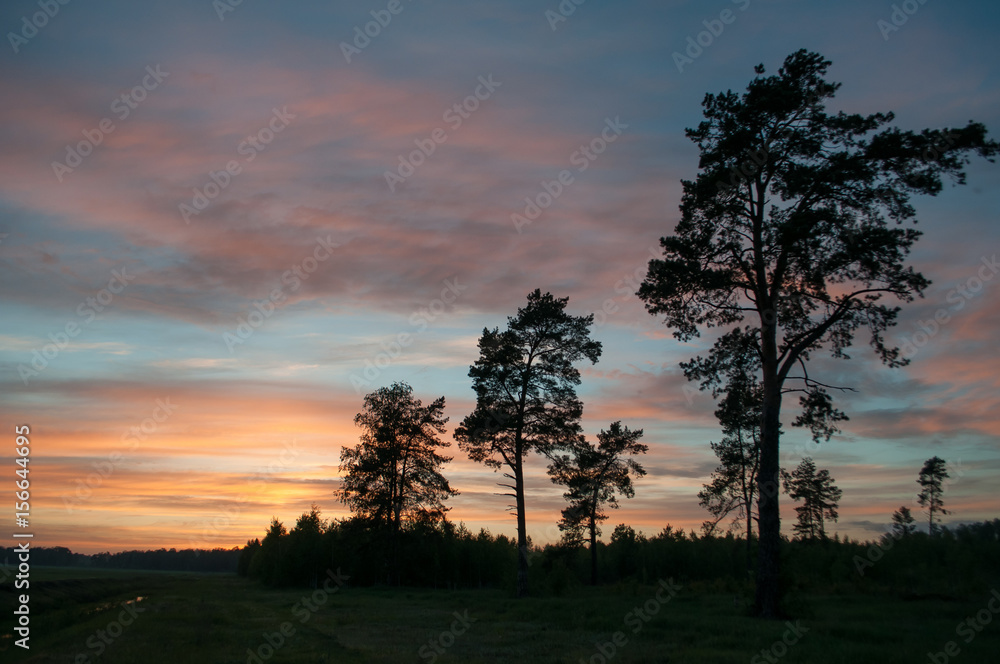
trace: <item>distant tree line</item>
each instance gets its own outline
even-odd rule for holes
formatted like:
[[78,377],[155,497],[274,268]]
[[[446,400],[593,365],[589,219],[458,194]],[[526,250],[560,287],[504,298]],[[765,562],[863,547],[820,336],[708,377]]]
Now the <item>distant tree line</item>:
[[[784,562],[783,582],[788,590],[818,592],[885,591],[904,596],[956,596],[977,591],[1000,576],[1000,518],[982,523],[938,528],[933,536],[920,532],[888,532],[869,541],[834,538],[783,538]],[[387,535],[350,519],[323,523],[315,506],[289,531],[276,520],[263,540],[250,540],[241,552],[238,573],[273,586],[313,587],[328,570],[340,569],[350,576],[350,585],[364,586],[386,585],[385,558],[389,553]],[[648,537],[621,523],[615,527],[607,543],[598,542],[600,578],[604,584],[651,583],[669,576],[690,587],[737,594],[749,603],[754,585],[745,565],[745,541],[731,533],[722,536],[697,534],[667,527]],[[401,561],[392,583],[413,587],[452,589],[494,588],[517,594],[517,540],[483,530],[474,534],[463,526],[444,521],[435,525],[419,524],[404,527],[397,537]],[[555,596],[591,582],[592,560],[588,549],[566,541],[528,548],[528,579],[534,593]]]
[[[237,564],[241,554],[240,546],[229,549],[218,548],[210,550],[178,549],[136,550],[113,553],[107,552],[92,554],[75,553],[65,547],[31,547],[31,565],[67,567],[87,567],[109,569],[155,570],[160,571],[233,573],[237,571]],[[17,566],[17,556],[12,547],[0,547],[0,562]]]

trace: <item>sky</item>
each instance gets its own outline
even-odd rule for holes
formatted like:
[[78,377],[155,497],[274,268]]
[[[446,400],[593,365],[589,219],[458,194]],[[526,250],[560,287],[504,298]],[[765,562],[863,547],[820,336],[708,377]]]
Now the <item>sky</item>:
[[[353,421],[366,392],[404,380],[425,403],[444,395],[450,431],[475,407],[469,372],[483,328],[503,327],[535,287],[566,298],[572,315],[596,313],[593,335],[605,348],[597,365],[581,364],[584,431],[591,440],[614,420],[644,431],[646,475],[604,528],[623,522],[651,535],[668,525],[696,531],[707,516],[696,496],[717,463],[708,444],[721,438],[712,398],[685,381],[677,364],[709,348],[710,337],[682,343],[633,295],[662,236],[673,233],[682,180],[696,177],[699,153],[683,132],[699,122],[705,93],[744,89],[759,62],[773,74],[787,55],[804,47],[832,60],[828,78],[844,84],[828,108],[863,113],[892,110],[902,130],[964,126],[971,119],[1000,132],[1000,7],[990,2],[601,1],[450,3],[416,0],[274,3],[252,0],[102,3],[10,0],[0,8],[0,414],[8,443],[0,451],[3,475],[14,477],[14,426],[30,426],[31,526],[35,544],[81,551],[236,546],[263,534],[272,516],[289,525],[314,502],[328,519],[348,516],[336,497],[340,451],[359,440]],[[791,427],[795,406],[786,399],[781,464],[790,469],[806,455],[831,472],[843,493],[836,533],[865,540],[886,531],[892,511],[904,504],[916,513],[917,473],[936,454],[949,462],[945,524],[1000,516],[1000,422],[998,388],[1000,166],[977,159],[968,166],[968,184],[914,200],[922,232],[910,262],[934,282],[888,334],[913,360],[904,370],[883,368],[861,334],[846,361],[816,356],[811,376],[857,390],[835,398],[851,419],[822,446]],[[493,470],[469,461],[455,444],[445,473],[460,495],[450,500],[452,521],[513,535],[514,523]],[[562,490],[547,479],[543,458],[529,459],[526,521],[536,544],[556,540]],[[783,497],[783,529],[790,533],[793,505]]]

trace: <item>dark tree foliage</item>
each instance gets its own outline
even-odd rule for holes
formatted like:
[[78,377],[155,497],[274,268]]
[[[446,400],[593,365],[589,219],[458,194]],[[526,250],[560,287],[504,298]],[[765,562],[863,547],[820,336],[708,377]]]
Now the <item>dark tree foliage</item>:
[[926,461],[919,474],[917,482],[922,487],[918,495],[918,504],[922,507],[926,507],[928,514],[929,534],[934,535],[940,515],[946,515],[951,513],[944,508],[943,496],[944,488],[944,482],[949,476],[946,467],[946,461],[936,456]]
[[894,302],[909,302],[930,283],[905,262],[920,232],[903,224],[916,218],[910,196],[941,192],[943,176],[964,184],[964,166],[973,152],[992,160],[999,147],[975,121],[959,128],[912,132],[888,126],[894,114],[828,114],[824,105],[840,87],[824,79],[831,63],[820,55],[801,50],[789,56],[776,75],[766,76],[761,64],[743,96],[730,91],[704,97],[704,121],[686,133],[701,149],[697,180],[683,182],[682,214],[674,235],[660,239],[665,257],[650,261],[647,275],[638,292],[652,315],[662,315],[678,340],[690,340],[706,328],[725,327],[708,356],[695,359],[685,369],[687,376],[708,388],[722,383],[733,352],[746,338],[759,356],[762,399],[758,485],[760,550],[758,558],[756,612],[765,617],[780,616],[779,432],[783,392],[800,391],[801,413],[794,423],[809,427],[817,438],[828,437],[843,414],[834,409],[827,387],[805,371],[813,354],[824,348],[843,359],[857,332],[866,328],[877,356],[889,366],[902,366],[908,361],[884,339],[887,329],[895,324],[899,308]]
[[319,507],[313,503],[309,512],[303,513],[288,534],[288,545],[285,549],[285,555],[289,569],[288,582],[294,585],[309,585],[314,587],[321,581],[326,565],[323,536],[327,526],[321,517]]
[[255,554],[260,549],[261,543],[257,537],[252,540],[248,540],[246,545],[241,550],[237,566],[237,572],[239,576],[248,577],[250,572],[250,565]]
[[[356,519],[333,521],[317,532],[312,527],[318,507],[300,516],[296,529],[273,537],[275,551],[281,550],[281,556],[268,555],[262,546],[249,542],[244,551],[252,556],[250,576],[264,582],[301,587],[320,587],[331,573],[349,576],[349,585],[365,586],[386,584],[384,562],[391,554],[391,544],[382,530],[372,528],[371,523]],[[503,535],[494,536],[484,530],[474,535],[462,525],[457,526],[447,521],[433,522],[403,522],[395,547],[400,554],[393,585],[435,588],[514,588],[513,573],[516,549],[512,540]],[[316,568],[303,570],[303,558],[300,553],[311,553]],[[312,546],[304,548],[299,545],[308,540]]]
[[273,517],[268,530],[260,544],[260,548],[250,561],[249,576],[262,580],[266,585],[277,586],[287,585],[291,581],[290,566],[287,562],[287,556],[282,555],[287,549],[287,540],[282,541],[287,535],[287,530],[281,521]]
[[710,476],[710,480],[698,495],[700,504],[714,517],[703,524],[703,532],[712,534],[722,520],[735,513],[734,523],[742,523],[746,539],[746,556],[748,569],[751,564],[753,524],[757,519],[757,477],[760,461],[760,426],[762,390],[757,377],[759,373],[759,356],[745,345],[743,354],[734,353],[727,374],[726,384],[715,388],[715,396],[723,395],[715,414],[722,427],[724,438],[719,442],[710,444],[720,463]]
[[898,537],[905,537],[913,534],[916,530],[915,521],[908,507],[902,506],[892,514],[892,526],[894,535]]
[[635,494],[632,478],[645,476],[646,470],[633,457],[648,451],[648,446],[637,441],[643,434],[642,430],[630,430],[618,421],[598,434],[598,446],[582,440],[570,453],[555,456],[549,470],[553,482],[568,487],[564,496],[570,503],[563,510],[559,528],[566,533],[566,543],[581,544],[585,530],[588,535],[591,558],[591,585],[598,584],[597,539],[600,533],[598,524],[609,517],[604,510],[606,506],[613,509],[618,507],[617,494],[630,498]]
[[800,538],[809,540],[826,539],[825,519],[838,520],[837,511],[842,492],[835,484],[827,469],[817,470],[813,459],[806,457],[793,472],[784,474],[785,489],[794,501],[802,500],[803,504],[795,508],[798,523],[792,529]]
[[426,406],[414,396],[410,385],[398,382],[368,394],[364,398],[364,408],[355,418],[355,424],[362,428],[359,444],[353,448],[343,447],[341,454],[342,485],[336,494],[351,510],[355,517],[389,540],[390,556],[384,562],[388,577],[398,576],[399,560],[398,541],[404,522],[436,523],[444,519],[449,508],[445,507],[444,500],[456,494],[440,470],[451,458],[440,455],[438,450],[451,445],[439,438],[448,420],[443,414],[445,400],[443,396]]
[[[961,525],[952,530],[942,526],[934,538],[920,532],[901,539],[888,535],[871,543],[839,538],[811,541],[789,540],[783,552],[787,572],[794,577],[797,589],[829,594],[852,590],[864,593],[891,591],[905,597],[961,593],[978,594],[1000,575],[1000,519],[978,524]],[[674,578],[686,590],[732,593],[751,598],[753,591],[743,564],[743,541],[733,537],[700,536],[667,526],[654,536],[645,536],[626,524],[619,524],[602,550],[598,571],[603,584],[654,584]],[[513,539],[483,530],[474,535],[462,525],[443,521],[436,524],[406,523],[400,534],[401,562],[398,585],[441,589],[478,588],[504,589],[509,594],[515,593],[518,550]],[[385,584],[382,550],[388,545],[368,524],[353,518],[331,522],[320,535],[320,581],[331,574],[349,577],[349,587]],[[532,587],[540,594],[558,595],[591,579],[590,553],[580,547],[552,545],[530,548]],[[250,577],[271,584],[310,587],[315,580],[298,574],[292,535],[274,521],[266,539],[274,556],[257,540],[251,540],[241,553],[253,552]],[[154,552],[125,552],[111,556],[120,563],[132,562],[128,555]],[[0,560],[17,558],[13,550],[0,548]],[[226,552],[234,570],[239,549]],[[96,564],[96,558],[73,553],[86,564]],[[313,519],[308,511],[297,522],[305,524]]]
[[580,382],[580,375],[573,363],[586,359],[596,363],[602,351],[601,344],[589,337],[593,316],[571,316],[564,311],[569,298],[556,298],[537,289],[528,296],[527,305],[509,318],[506,331],[484,329],[479,342],[480,357],[469,371],[477,397],[476,407],[455,431],[455,439],[471,459],[496,469],[505,468],[504,476],[513,483],[501,485],[513,492],[505,494],[514,498],[519,550],[517,596],[526,596],[528,589],[528,544],[525,519],[524,460],[533,451],[549,457],[578,443],[581,433],[580,421],[583,407],[574,390]]
[[362,428],[360,443],[354,448],[343,448],[341,454],[341,471],[345,473],[338,495],[357,517],[397,532],[404,520],[435,522],[443,519],[448,510],[443,501],[455,494],[439,469],[452,458],[439,455],[438,450],[451,444],[438,439],[448,420],[443,414],[445,400],[443,396],[426,406],[412,395],[412,387],[404,383],[395,383],[364,396],[364,409],[355,418],[355,424]]

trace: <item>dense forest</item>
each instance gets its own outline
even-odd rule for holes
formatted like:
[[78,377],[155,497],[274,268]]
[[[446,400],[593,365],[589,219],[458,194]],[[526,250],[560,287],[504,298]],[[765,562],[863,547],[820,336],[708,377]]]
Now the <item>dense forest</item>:
[[[353,586],[392,585],[439,588],[498,588],[515,592],[517,549],[515,540],[483,530],[473,534],[461,524],[412,525],[403,529],[398,538],[398,557],[393,554],[389,532],[373,530],[354,520],[324,522],[316,508],[300,516],[291,531],[275,519],[263,540],[250,540],[240,554],[238,572],[272,586],[313,586],[330,570],[340,570]],[[834,538],[783,540],[783,584],[785,591],[844,592],[891,592],[905,597],[954,596],[981,589],[1000,578],[1000,518],[988,522],[937,529],[934,535],[897,529],[871,541]],[[652,583],[669,578],[688,585],[753,597],[753,567],[747,567],[745,540],[732,534],[704,536],[667,527],[650,538],[624,524],[615,526],[608,544],[599,543],[599,573],[602,584]],[[534,593],[557,595],[590,581],[590,556],[584,546],[559,543],[529,547],[529,579]]]
[[[41,566],[164,571],[237,573],[271,586],[312,586],[329,570],[341,570],[355,586],[393,585],[436,588],[496,588],[514,592],[518,551],[514,539],[483,530],[473,534],[462,524],[411,525],[399,533],[399,568],[390,572],[391,560],[387,533],[378,533],[351,519],[326,523],[316,509],[301,515],[290,532],[276,520],[264,538],[251,540],[242,548],[204,550],[174,549],[88,554],[74,553],[66,547],[32,548],[32,562]],[[955,596],[981,589],[1000,578],[1000,518],[983,523],[938,528],[934,535],[896,530],[868,542],[836,537],[822,540],[784,539],[783,554],[784,585],[788,591],[849,592],[890,592],[904,597]],[[745,598],[752,594],[752,567],[747,566],[744,537],[700,535],[667,526],[650,538],[623,524],[616,525],[607,544],[599,543],[599,577],[604,584],[654,583],[670,577],[687,586],[733,593]],[[529,577],[534,593],[556,596],[591,581],[590,554],[581,544],[560,543],[529,547]],[[17,554],[8,546],[0,549],[0,576],[5,579],[16,573]]]

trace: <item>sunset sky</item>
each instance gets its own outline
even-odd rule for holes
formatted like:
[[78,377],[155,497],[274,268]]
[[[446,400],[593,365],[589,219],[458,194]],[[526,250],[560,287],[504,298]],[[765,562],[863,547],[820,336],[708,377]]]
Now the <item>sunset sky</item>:
[[[834,62],[828,78],[844,83],[830,110],[894,112],[902,130],[961,126],[973,119],[1000,134],[1000,6],[990,2],[794,2],[790,0],[603,2],[542,2],[310,2],[218,1],[59,3],[10,0],[0,10],[0,365],[3,475],[13,477],[14,424],[31,425],[32,528],[37,546],[66,545],[76,551],[234,546],[263,534],[272,515],[289,525],[314,502],[331,518],[348,514],[335,498],[340,450],[359,439],[353,421],[365,391],[405,380],[425,403],[445,395],[450,432],[475,405],[468,372],[483,327],[502,327],[535,287],[569,299],[570,314],[600,312],[592,335],[605,345],[599,364],[581,365],[585,431],[591,438],[615,420],[645,431],[647,475],[604,530],[624,521],[652,535],[666,525],[697,530],[706,516],[695,496],[717,462],[708,445],[720,437],[712,398],[685,382],[677,364],[708,348],[711,338],[682,345],[633,295],[660,237],[673,232],[683,179],[697,174],[698,151],[683,132],[700,121],[704,93],[744,89],[759,62],[771,73],[797,48],[816,50]],[[918,513],[916,476],[924,460],[938,454],[950,464],[946,524],[1000,517],[1000,277],[1000,165],[977,160],[968,167],[968,185],[915,201],[922,232],[911,263],[933,281],[924,298],[905,307],[889,340],[911,345],[912,365],[899,371],[881,367],[862,333],[848,361],[816,357],[811,375],[858,391],[835,398],[850,417],[841,434],[818,447],[790,424],[795,402],[786,400],[782,465],[791,468],[809,454],[844,490],[837,532],[862,539],[878,535],[901,504]],[[451,520],[510,534],[515,530],[495,473],[453,448],[445,473],[461,495],[451,500]],[[536,542],[554,541],[562,496],[533,456],[528,487],[528,530]],[[549,204],[530,224],[514,223],[527,199]],[[946,321],[926,335],[920,327],[941,309]],[[790,533],[793,505],[783,497],[783,529]],[[565,169],[573,180],[553,186]],[[0,520],[13,528],[10,507]]]

